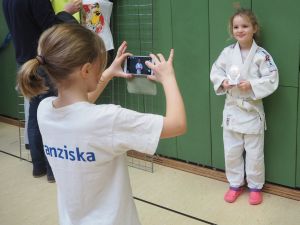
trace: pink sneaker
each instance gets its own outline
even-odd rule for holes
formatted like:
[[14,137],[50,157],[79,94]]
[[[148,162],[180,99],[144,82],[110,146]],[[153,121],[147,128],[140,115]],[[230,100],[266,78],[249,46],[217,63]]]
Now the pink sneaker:
[[261,190],[251,190],[250,188],[249,200],[248,198],[249,204],[253,205],[257,205],[261,203],[263,200],[262,194]]
[[243,191],[243,189],[241,188],[236,188],[230,187],[230,188],[226,193],[224,197],[224,200],[229,203],[233,203],[239,196]]

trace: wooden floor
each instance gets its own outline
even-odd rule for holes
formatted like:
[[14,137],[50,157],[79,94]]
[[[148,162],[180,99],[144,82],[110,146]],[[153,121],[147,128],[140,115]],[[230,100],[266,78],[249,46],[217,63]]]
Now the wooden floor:
[[[300,225],[300,202],[295,200],[264,192],[264,201],[261,205],[255,206],[248,205],[248,193],[246,192],[233,204],[226,203],[223,199],[224,193],[228,187],[227,183],[220,180],[213,179],[209,177],[164,166],[157,159],[154,164],[153,173],[131,167],[129,169],[133,193],[142,225],[200,225],[207,224],[230,225]],[[0,225],[57,225],[56,184],[50,184],[46,181],[46,177],[32,178],[32,165],[29,161],[30,157],[27,150],[22,150],[21,155],[27,160],[19,160],[19,154],[18,129],[11,125],[0,123]]]

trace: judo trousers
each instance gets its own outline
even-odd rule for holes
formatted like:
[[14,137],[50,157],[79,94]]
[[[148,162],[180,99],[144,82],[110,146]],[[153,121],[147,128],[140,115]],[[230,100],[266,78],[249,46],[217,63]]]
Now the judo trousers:
[[[223,136],[225,156],[225,161],[226,177],[229,182],[231,187],[239,187],[244,185],[245,175],[246,175],[247,184],[249,188],[254,189],[262,189],[265,182],[265,177],[264,154],[263,150],[264,148],[264,134],[244,134],[235,132],[227,129],[223,129]],[[245,159],[244,156],[244,149],[245,151]]]

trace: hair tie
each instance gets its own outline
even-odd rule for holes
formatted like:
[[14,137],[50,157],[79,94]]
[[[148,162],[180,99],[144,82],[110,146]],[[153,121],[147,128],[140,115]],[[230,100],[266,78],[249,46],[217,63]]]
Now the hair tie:
[[39,55],[37,55],[36,58],[39,64],[41,65],[45,65],[46,63],[46,62],[43,56]]

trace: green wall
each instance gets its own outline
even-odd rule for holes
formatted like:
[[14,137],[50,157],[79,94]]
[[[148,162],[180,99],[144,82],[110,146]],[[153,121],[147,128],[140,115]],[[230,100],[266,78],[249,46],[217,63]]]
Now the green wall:
[[264,100],[268,130],[266,131],[265,148],[266,176],[267,180],[289,186],[296,187],[296,181],[297,147],[297,122],[298,118],[299,78],[299,52],[300,10],[300,2],[296,0],[287,0],[283,1],[279,0],[252,0],[252,8],[259,18],[262,29],[262,41],[263,45],[270,53],[274,58],[279,70],[280,78],[279,89],[271,96]]
[[[296,187],[300,188],[300,91],[298,88],[298,115],[297,122],[298,120],[297,134],[296,132],[297,138],[297,155],[296,162],[297,160],[296,171]],[[299,39],[299,56],[300,54],[300,38]],[[299,86],[300,84],[300,78],[299,80]],[[300,77],[300,72],[299,73],[299,79]],[[300,64],[300,59],[299,61],[299,66]],[[300,37],[300,35],[298,36]],[[298,69],[300,70],[300,68]]]
[[[187,110],[188,126],[188,132],[184,136],[169,140],[163,140],[158,149],[158,153],[165,156],[212,167],[220,169],[224,169],[223,147],[221,121],[224,102],[224,97],[215,96],[209,80],[209,73],[211,66],[223,48],[233,42],[228,35],[227,24],[228,20],[234,11],[234,5],[238,2],[231,0],[192,0],[187,3],[180,0],[171,0],[165,1],[153,0],[153,52],[161,52],[167,56],[171,47],[175,48],[175,57],[174,64],[179,85],[181,89]],[[298,10],[300,5],[297,0],[287,0],[284,4],[280,1],[262,0],[243,0],[238,3],[243,7],[252,9],[256,14],[262,27],[261,38],[261,43],[273,56],[280,71],[280,86],[274,94],[264,100],[268,126],[265,142],[266,179],[271,182],[294,187],[299,186],[299,153],[297,156],[297,129],[299,129],[299,108],[298,104],[299,98],[298,78],[299,68],[299,28],[300,23]],[[144,112],[164,113],[165,102],[161,88],[160,87],[156,97],[139,96],[144,100]],[[127,37],[135,44],[129,46],[130,50],[135,53],[137,45],[142,43],[135,30]],[[144,4],[145,1],[122,0],[117,4]],[[121,24],[125,21],[124,17],[130,17],[124,9]],[[120,14],[116,15],[115,24],[121,19]],[[123,31],[118,27],[117,33]],[[281,46],[284,40],[285,48]],[[151,4],[152,0],[145,3]]]
[[[16,91],[15,92],[16,80],[16,68],[15,55],[13,45],[11,40],[8,46],[4,49],[0,51],[0,66],[1,70],[0,75],[0,86],[1,84],[0,93],[0,115],[3,115],[15,118],[20,118],[18,105],[20,100]],[[2,8],[2,4],[0,4],[0,42],[2,43],[8,33],[8,29],[5,21]]]
[[177,139],[178,158],[191,162],[207,165],[211,165],[210,123],[209,98],[209,77],[204,75],[209,73],[209,48],[208,43],[209,39],[208,30],[208,1],[190,0],[188,5],[185,1],[173,0],[171,5],[172,9],[172,28],[173,46],[175,50],[175,59],[174,64],[180,89],[181,89],[186,108],[188,127],[188,132]]
[[[161,53],[165,55],[163,56],[168,56],[170,49],[174,46],[173,42],[172,33],[172,20],[171,1],[153,1],[153,53]],[[161,85],[157,85],[158,93],[156,97],[147,97],[147,109],[153,107],[153,113],[164,114],[165,112],[165,100],[163,92]],[[177,142],[176,137],[171,139],[164,139],[160,141],[158,148],[157,153],[174,158],[178,158],[178,151],[176,146]],[[151,110],[146,110],[149,111],[151,112]]]
[[[224,96],[216,96],[210,83],[209,76],[211,66],[218,56],[222,49],[232,43],[227,30],[227,21],[234,11],[234,6],[238,1],[230,0],[191,0],[187,1],[177,0],[119,0],[114,3],[112,30],[114,35],[116,49],[123,40],[128,41],[129,51],[138,55],[147,55],[151,52],[162,53],[167,57],[171,48],[175,49],[174,65],[179,85],[186,105],[188,125],[188,132],[183,136],[171,139],[161,140],[157,151],[160,155],[223,170],[224,166],[224,160],[221,121],[224,102]],[[242,0],[238,2],[243,7],[250,8],[255,12],[262,28],[261,37],[261,45],[271,53],[279,69],[280,75],[280,84],[278,89],[275,93],[264,100],[267,123],[267,130],[265,134],[265,150],[266,178],[268,182],[294,187],[300,187],[300,93],[299,89],[300,41],[300,2],[296,0]],[[157,84],[157,96],[151,96],[131,94],[127,92],[125,80],[114,78],[97,103],[115,103],[138,111],[165,114],[165,99],[161,86]],[[16,117],[16,93],[14,89],[15,67],[12,44],[1,54],[1,90],[0,114]],[[0,23],[1,28],[0,39],[8,32],[0,13],[2,19]]]
[[[298,88],[298,115],[297,122],[298,120],[297,135],[297,155],[296,162],[297,160],[296,171],[296,187],[300,188],[300,88]],[[298,44],[299,54],[299,69],[298,78],[300,78],[300,30],[299,28],[298,36],[298,40],[299,46]],[[299,86],[297,87],[300,87],[300,79],[298,79],[298,82]]]

